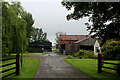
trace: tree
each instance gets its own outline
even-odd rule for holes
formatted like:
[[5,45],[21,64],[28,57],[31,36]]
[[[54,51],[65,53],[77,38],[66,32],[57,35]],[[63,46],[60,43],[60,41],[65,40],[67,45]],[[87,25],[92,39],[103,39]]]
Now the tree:
[[87,21],[92,22],[92,25],[88,24],[90,23],[84,23],[86,24],[88,29],[86,30],[90,31],[90,34],[94,33],[93,37],[97,37],[102,40],[102,44],[100,45],[103,45],[107,39],[111,39],[116,38],[120,39],[120,26],[119,28],[120,24],[120,2],[113,2],[115,3],[109,2],[104,2],[100,3],[94,2],[71,2],[64,0],[62,1],[62,5],[66,7],[67,10],[71,10],[71,8],[75,8],[74,9],[73,13],[67,15],[67,20],[72,20],[70,19],[78,20],[84,17],[89,17],[89,20]]
[[32,25],[34,24],[34,21],[31,13],[24,11],[23,7],[22,7],[20,2],[17,1],[13,2],[14,1],[10,2],[13,3],[11,5],[15,12],[18,16],[19,17],[25,20],[27,23],[26,32],[27,30],[27,39],[29,43],[30,41],[30,39],[32,35],[33,27]]
[[[7,2],[2,2],[2,22],[3,20],[2,25],[2,53],[6,55],[7,52],[9,55],[14,52],[14,53],[23,52],[25,51],[28,44],[27,38],[26,31],[27,22],[20,16],[23,9],[22,8],[23,7],[17,6],[13,6],[20,3],[18,2],[14,2],[16,3],[12,2],[11,4]],[[21,12],[16,11],[19,10],[20,10],[21,9]]]
[[12,1],[10,6],[12,7],[16,14],[17,15],[19,16],[17,17],[22,17],[24,12],[24,11],[23,7],[22,7],[20,2],[18,1],[14,1],[16,2]]
[[61,32],[57,32],[56,34],[56,38],[55,39],[56,43],[54,44],[59,44],[59,36],[62,35],[66,35],[66,33]]
[[103,51],[102,55],[103,53],[103,58],[106,59],[120,59],[120,40],[116,40],[110,39],[112,40],[107,40],[106,42],[102,47],[102,53]]
[[44,33],[41,27],[40,29],[38,28],[34,28],[33,30],[32,41],[43,40],[47,40],[47,33],[46,32]]
[[29,43],[32,35],[33,27],[32,25],[34,24],[34,19],[33,21],[32,14],[30,13],[26,13],[28,12],[24,11],[22,17],[27,23],[26,32],[27,30],[27,39]]

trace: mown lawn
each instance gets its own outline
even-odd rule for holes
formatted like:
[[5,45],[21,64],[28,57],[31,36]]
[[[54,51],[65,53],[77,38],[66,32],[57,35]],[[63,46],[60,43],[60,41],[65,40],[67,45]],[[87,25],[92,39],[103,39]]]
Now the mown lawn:
[[56,49],[52,49],[52,51],[56,51]]
[[[20,75],[18,75],[20,76],[12,75],[6,78],[34,78],[35,75],[37,71],[40,61],[38,59],[30,57],[23,57],[23,66],[20,70]],[[13,62],[15,62],[15,58],[14,60],[4,61],[3,60],[2,65],[5,64]],[[14,63],[13,65],[5,67],[2,68],[2,70],[8,69],[16,66],[15,65]],[[3,76],[16,71],[14,70],[16,69],[12,70],[11,70],[7,72],[1,74],[3,75]]]
[[[72,65],[73,67],[88,75],[89,77],[94,78],[101,79],[108,78],[109,80],[113,80],[113,78],[117,79],[118,78],[120,80],[120,77],[116,76],[111,75],[113,74],[108,74],[103,72],[101,73],[97,73],[97,59],[64,59],[65,62]],[[111,71],[107,69],[103,69],[103,70],[108,71],[114,73],[115,73],[115,71]],[[116,63],[119,61],[105,61],[108,62]],[[109,65],[103,65],[106,66],[111,66]]]

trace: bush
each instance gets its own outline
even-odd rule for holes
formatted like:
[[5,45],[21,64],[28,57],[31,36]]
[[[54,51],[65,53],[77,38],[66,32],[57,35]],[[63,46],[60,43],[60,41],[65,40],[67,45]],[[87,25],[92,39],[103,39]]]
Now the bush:
[[87,58],[97,58],[97,55],[94,55],[94,52],[89,50],[90,51],[86,51],[85,55],[82,57]]
[[69,59],[73,59],[75,58],[71,55],[69,55],[65,58]]
[[74,57],[82,59],[81,58],[85,55],[86,51],[82,49],[80,50],[78,50],[80,51],[75,54],[74,53]]
[[74,53],[74,57],[82,59],[80,58],[97,58],[97,55],[94,55],[94,52],[89,50],[90,51],[86,51],[82,49],[80,50],[78,50],[80,51],[75,54]]
[[102,47],[102,52],[104,59],[120,59],[120,41],[115,40],[111,39],[113,40],[108,40]]

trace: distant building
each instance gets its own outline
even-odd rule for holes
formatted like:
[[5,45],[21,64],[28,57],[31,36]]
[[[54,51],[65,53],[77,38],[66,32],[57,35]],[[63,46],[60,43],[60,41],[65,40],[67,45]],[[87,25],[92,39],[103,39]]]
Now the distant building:
[[73,54],[79,51],[79,49],[90,50],[94,51],[94,46],[96,39],[94,39],[89,36],[87,37],[86,37],[78,41],[73,43],[69,43],[65,45],[66,54]]
[[58,48],[59,46],[59,52],[62,53],[63,53],[63,52],[65,49],[65,44],[69,43],[73,43],[78,41],[79,40],[83,39],[89,36],[90,35],[60,35],[59,39],[59,43]]
[[35,41],[30,43],[29,44],[28,51],[31,52],[39,52],[48,51],[52,51],[52,43],[49,41]]
[[91,37],[87,37],[85,38],[80,40],[76,42],[75,43],[80,45],[80,49],[90,50],[94,51],[94,46],[96,39],[95,39]]

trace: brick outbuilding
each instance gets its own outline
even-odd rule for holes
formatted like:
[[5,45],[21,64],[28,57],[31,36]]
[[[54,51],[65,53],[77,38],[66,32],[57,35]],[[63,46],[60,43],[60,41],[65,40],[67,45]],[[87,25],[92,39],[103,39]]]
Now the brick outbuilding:
[[85,38],[91,36],[89,35],[60,35],[59,40],[59,50],[62,54],[65,49],[65,44],[69,43],[73,43]]

